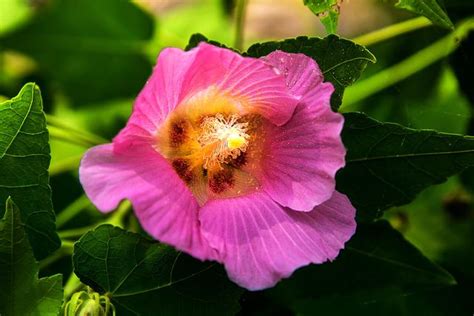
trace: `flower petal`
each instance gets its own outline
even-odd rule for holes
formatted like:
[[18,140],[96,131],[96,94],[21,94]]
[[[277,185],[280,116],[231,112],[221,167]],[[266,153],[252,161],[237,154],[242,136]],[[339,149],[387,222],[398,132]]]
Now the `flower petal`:
[[196,91],[196,87],[204,88],[212,86],[228,95],[232,98],[241,101],[242,110],[256,112],[262,115],[276,125],[282,125],[290,118],[298,101],[288,93],[284,77],[276,72],[273,68],[260,59],[242,56],[230,50],[216,47],[202,42],[196,49],[197,51],[195,61],[186,75],[186,85],[183,89],[184,94],[192,95],[191,91]]
[[213,252],[203,240],[198,219],[198,204],[184,183],[176,174],[167,161],[152,149],[144,146],[138,147],[126,154],[118,154],[114,152],[112,143],[95,147],[89,150],[82,160],[79,172],[80,180],[87,195],[98,209],[104,212],[109,212],[116,208],[119,202],[124,199],[129,199],[132,203],[136,214],[143,228],[152,236],[162,242],[170,244],[200,259],[210,259],[214,257]]
[[179,105],[183,97],[182,92],[186,74],[193,63],[194,63],[197,51],[193,51],[185,52],[176,48],[165,48],[160,53],[156,65],[153,70],[152,74],[139,94],[134,104],[133,112],[125,128],[115,137],[114,142],[117,145],[116,150],[121,150],[120,146],[134,139],[140,138],[148,140],[152,138],[155,132],[172,111]]
[[333,89],[331,83],[322,83],[322,75],[316,63],[310,58],[301,54],[291,54],[275,52],[265,58],[286,75],[287,84],[291,93],[302,98],[289,122],[283,126],[277,127],[268,123],[265,128],[267,134],[263,148],[261,171],[256,169],[255,173],[265,191],[276,201],[282,205],[298,211],[311,211],[315,205],[323,203],[331,197],[335,188],[335,173],[344,166],[345,149],[340,136],[344,121],[343,116],[332,111],[330,107],[330,99]]
[[133,112],[126,126],[115,138],[116,150],[121,151],[122,144],[126,144],[133,139],[141,138],[148,142],[154,137],[155,133],[170,113],[184,101],[210,88],[214,88],[237,102],[243,112],[258,112],[275,124],[280,125],[288,121],[296,107],[297,101],[287,90],[283,76],[276,73],[274,68],[270,66],[262,60],[248,57],[243,57],[231,50],[219,48],[202,42],[199,46],[187,52],[174,48],[166,48],[161,51],[151,76],[135,101]]
[[261,58],[264,60],[278,71],[284,75],[289,92],[299,99],[300,99],[306,96],[323,82],[324,77],[319,67],[313,59],[303,54],[288,53],[277,50]]
[[200,214],[201,225],[203,234],[213,248],[219,252],[218,260],[224,263],[230,278],[238,284],[250,290],[259,290],[273,286],[282,278],[288,277],[298,268],[311,263],[321,263],[335,258],[346,242],[354,233],[356,225],[354,218],[355,210],[345,195],[335,192],[331,199],[309,212],[296,212],[282,207],[275,202],[264,191],[237,198],[210,201],[201,209]]

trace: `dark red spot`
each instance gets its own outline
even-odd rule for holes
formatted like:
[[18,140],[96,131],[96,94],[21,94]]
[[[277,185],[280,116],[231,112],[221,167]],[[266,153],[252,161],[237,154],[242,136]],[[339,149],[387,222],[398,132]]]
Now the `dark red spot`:
[[217,172],[212,174],[212,175],[209,179],[209,187],[211,191],[217,194],[219,194],[231,188],[234,184],[234,179],[232,170],[228,169],[224,169]]
[[179,158],[172,161],[172,165],[174,169],[179,176],[183,180],[187,183],[191,182],[193,178],[193,174],[188,161],[185,159]]
[[228,164],[233,167],[236,168],[238,168],[246,164],[247,162],[247,157],[245,152],[241,152],[239,156],[238,156],[234,159],[231,160]]
[[179,120],[171,123],[170,132],[170,144],[175,147],[180,145],[183,144],[186,138],[186,134],[187,124],[185,120]]

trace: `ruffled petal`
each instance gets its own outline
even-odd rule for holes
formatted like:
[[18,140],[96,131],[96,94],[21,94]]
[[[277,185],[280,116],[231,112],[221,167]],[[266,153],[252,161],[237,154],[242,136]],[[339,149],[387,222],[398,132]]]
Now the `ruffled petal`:
[[183,89],[183,94],[193,95],[193,91],[212,86],[240,103],[242,112],[256,112],[262,115],[276,125],[282,125],[290,119],[298,100],[289,94],[283,76],[277,73],[274,68],[270,66],[262,60],[248,57],[244,57],[227,49],[223,49],[202,42],[196,49],[197,54],[193,64],[186,75],[186,85]]
[[143,228],[152,236],[160,241],[174,246],[202,260],[214,258],[213,251],[202,238],[198,216],[198,204],[184,183],[176,174],[167,161],[152,149],[144,146],[135,148],[126,154],[118,154],[114,152],[112,143],[91,148],[85,155],[79,169],[80,180],[87,195],[98,209],[104,212],[109,212],[116,208],[119,202],[124,199],[129,199],[132,203],[136,214]]
[[331,197],[335,189],[335,173],[344,166],[345,149],[340,136],[344,121],[343,116],[332,111],[330,107],[330,99],[333,89],[331,83],[322,83],[322,75],[316,63],[310,58],[301,54],[289,54],[281,52],[276,52],[266,56],[266,61],[270,63],[285,75],[290,92],[301,99],[301,100],[288,124],[278,127],[268,123],[265,127],[265,137],[261,168],[255,172],[265,191],[276,201],[282,205],[298,211],[311,211],[315,205],[323,203]]
[[282,207],[263,191],[242,197],[210,201],[200,210],[200,218],[203,235],[213,248],[219,252],[218,260],[224,263],[229,276],[236,283],[250,290],[259,290],[274,286],[280,279],[288,277],[298,268],[311,263],[321,263],[335,258],[343,247],[345,242],[354,234],[356,225],[354,218],[355,210],[346,196],[337,192],[327,201],[310,212],[296,212]]

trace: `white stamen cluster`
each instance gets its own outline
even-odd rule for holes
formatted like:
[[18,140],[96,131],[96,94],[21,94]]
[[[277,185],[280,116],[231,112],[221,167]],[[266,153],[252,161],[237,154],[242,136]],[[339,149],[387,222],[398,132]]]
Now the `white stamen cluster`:
[[204,164],[204,168],[208,169],[210,167],[217,166],[230,160],[238,157],[241,153],[246,151],[248,143],[249,135],[245,132],[247,132],[248,123],[242,123],[238,122],[239,116],[235,115],[232,115],[226,118],[222,114],[218,114],[212,117],[206,117],[201,124],[201,133],[198,138],[198,141],[202,147],[212,146],[210,154],[206,155]]

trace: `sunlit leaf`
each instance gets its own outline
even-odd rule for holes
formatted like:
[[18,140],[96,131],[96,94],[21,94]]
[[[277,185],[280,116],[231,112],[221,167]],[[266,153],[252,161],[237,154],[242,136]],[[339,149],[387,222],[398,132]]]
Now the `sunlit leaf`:
[[144,84],[151,70],[151,66],[144,53],[145,44],[152,36],[154,20],[129,1],[103,0],[99,1],[93,0],[57,0],[44,7],[29,23],[0,39],[0,44],[5,48],[22,52],[34,58],[39,64],[40,70],[49,76],[71,99],[74,104],[83,104],[115,98],[134,97]]
[[63,295],[62,284],[62,276],[59,274],[44,278],[38,279],[38,265],[34,257],[23,226],[20,217],[20,211],[10,198],[6,202],[6,210],[3,218],[0,223],[0,315],[10,316],[25,315],[38,315],[53,316],[58,315],[62,302]]
[[396,3],[396,7],[408,10],[420,15],[424,16],[431,20],[433,23],[446,28],[452,29],[454,28],[453,24],[446,13],[439,4],[437,0],[400,0]]
[[84,283],[101,292],[107,292],[121,315],[152,315],[158,313],[162,315],[228,315],[235,314],[239,309],[238,299],[243,291],[229,281],[219,265],[211,262],[200,262],[167,246],[151,241],[140,236],[109,225],[103,225],[83,236],[75,246],[73,258],[75,272]]
[[330,82],[334,85],[335,89],[331,99],[331,105],[335,111],[341,105],[344,90],[346,87],[352,85],[360,76],[369,62],[373,63],[377,60],[367,49],[348,40],[334,35],[330,35],[325,38],[316,38],[300,37],[279,41],[259,43],[253,45],[248,49],[247,54],[253,57],[259,57],[264,56],[275,50],[280,50],[291,53],[302,53],[312,58],[317,62],[323,73],[326,81]]
[[[18,95],[10,100],[0,104],[0,203],[4,203],[10,195],[20,208],[22,220],[35,255],[38,260],[43,258],[52,252],[60,246],[60,241],[55,229],[55,217],[52,205],[48,171],[50,156],[49,138],[44,114],[42,110],[42,101],[39,88],[31,83],[24,86]],[[1,215],[4,210],[0,210]]]
[[315,14],[317,15],[324,26],[327,33],[336,33],[338,22],[340,7],[342,0],[304,0],[304,4]]
[[[432,300],[451,292],[450,297],[454,298],[454,287],[456,283],[453,277],[447,272],[427,259],[386,222],[380,221],[375,223],[359,225],[355,236],[348,243],[340,256],[334,262],[304,268],[296,272],[292,278],[283,281],[268,293],[278,303],[289,307],[299,315],[344,315],[348,312],[353,315],[417,315],[416,311],[428,312],[430,316],[441,305]],[[460,306],[450,307],[453,312],[460,310]]]
[[380,122],[358,113],[347,113],[342,138],[347,149],[346,162],[346,167],[337,174],[337,182],[338,190],[348,195],[358,211],[358,217],[362,220],[369,220],[381,215],[382,211],[392,206],[402,205],[411,202],[419,192],[432,185],[442,183],[449,177],[462,171],[466,168],[474,165],[474,138],[451,134],[441,133],[431,130],[418,130],[407,128],[397,124]]

